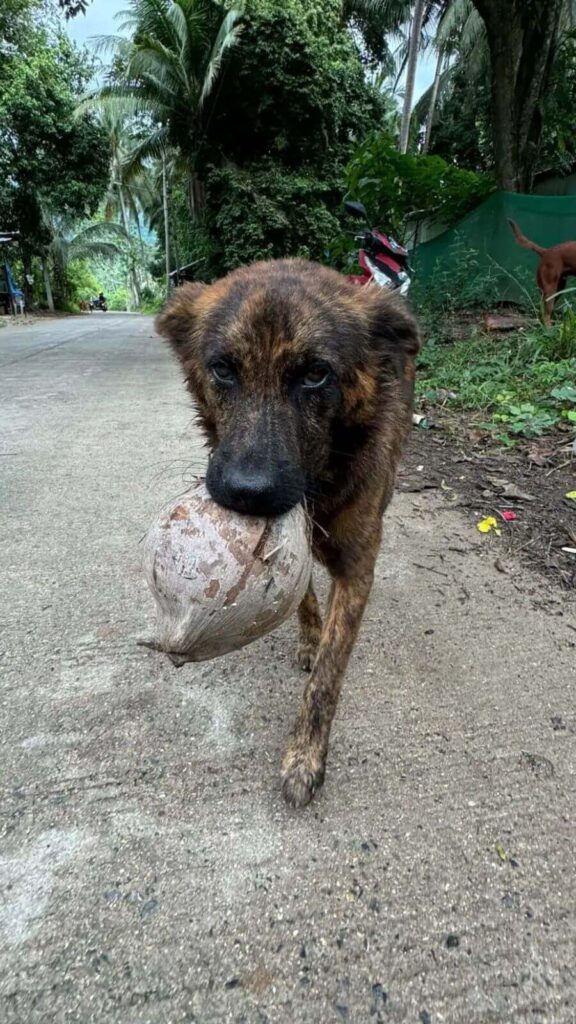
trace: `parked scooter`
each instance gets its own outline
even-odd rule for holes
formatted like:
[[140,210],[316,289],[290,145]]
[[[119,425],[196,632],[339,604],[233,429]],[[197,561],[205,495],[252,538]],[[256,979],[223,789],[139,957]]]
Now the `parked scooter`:
[[346,201],[344,207],[349,214],[363,221],[366,226],[362,233],[355,237],[360,244],[357,257],[362,273],[358,275],[350,275],[349,280],[361,287],[373,283],[379,287],[391,290],[399,290],[402,295],[406,295],[411,285],[411,270],[408,260],[408,251],[388,235],[378,229],[369,227],[369,221],[366,209],[362,203],[353,201]]

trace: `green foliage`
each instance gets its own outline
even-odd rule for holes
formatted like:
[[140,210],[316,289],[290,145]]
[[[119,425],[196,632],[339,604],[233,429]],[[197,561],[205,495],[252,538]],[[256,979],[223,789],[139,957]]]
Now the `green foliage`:
[[137,170],[145,159],[165,157],[170,149],[177,152],[188,176],[189,196],[197,214],[203,207],[201,176],[205,158],[223,66],[240,35],[244,0],[237,0],[236,5],[220,0],[129,0],[122,25],[125,34],[103,40],[103,47],[112,49],[114,57],[108,83],[90,98],[89,103],[113,110],[122,115],[144,115],[145,125],[138,145],[134,147],[130,159],[131,166]]
[[157,293],[155,294],[150,291],[142,295],[142,302],[140,310],[140,313],[152,315],[158,313],[161,309],[165,300],[165,295]]
[[100,130],[91,116],[74,119],[75,95],[92,72],[92,63],[77,51],[64,35],[51,33],[31,26],[19,48],[10,50],[0,63],[0,216],[3,226],[20,231],[22,248],[29,261],[32,253],[47,248],[51,236],[45,221],[45,211],[57,211],[60,216],[71,219],[93,215],[104,191],[108,173],[108,148]]
[[543,102],[543,134],[538,161],[539,169],[555,168],[559,173],[570,173],[576,157],[576,125],[574,117],[574,111],[576,107],[576,28],[565,35],[555,57],[550,82]]
[[450,87],[440,98],[431,139],[430,152],[457,166],[478,172],[492,172],[494,167],[491,127],[489,81],[484,69],[480,78],[471,78],[467,64],[463,64],[451,74]]
[[237,48],[230,54],[228,70],[222,82],[215,118],[211,130],[212,145],[239,165],[251,165],[257,159],[273,160],[291,168],[312,167],[324,178],[328,161],[340,165],[345,163],[358,140],[374,127],[380,116],[380,101],[375,91],[366,83],[358,50],[342,21],[341,0],[287,0],[281,5],[275,0],[248,0],[242,34]]
[[87,260],[72,260],[67,268],[67,276],[69,300],[73,305],[77,305],[80,300],[88,300],[102,290],[102,285],[99,278],[94,274]]
[[[466,58],[465,54],[460,57],[458,65],[450,74],[448,86],[440,96],[430,151],[463,168],[479,171],[492,172],[494,167],[489,82],[485,67],[481,62]],[[549,80],[541,104],[542,135],[533,154],[536,172],[554,172],[560,175],[570,173],[576,157],[576,126],[574,115],[576,104],[576,29],[571,29],[563,34],[555,55]],[[483,45],[480,40],[475,46]]]
[[576,389],[573,384],[576,379],[576,333],[572,334],[571,345],[566,343],[566,328],[564,320],[549,328],[537,327],[502,339],[484,336],[449,345],[427,343],[420,357],[417,389],[419,395],[433,402],[439,389],[452,392],[451,407],[482,412],[484,418],[480,425],[493,432],[507,444],[515,436],[533,437],[543,433],[562,421],[576,422]]
[[108,308],[113,311],[127,311],[129,304],[129,294],[127,288],[119,288],[112,293],[108,298]]
[[441,219],[449,226],[457,221],[470,209],[484,200],[493,189],[493,183],[490,177],[461,169],[447,163],[439,157],[398,153],[390,138],[382,134],[372,134],[358,149],[348,167],[347,186],[349,196],[364,203],[373,223],[380,221],[388,226],[394,235],[400,238],[404,237],[409,216],[414,211]]
[[[344,168],[359,138],[378,124],[384,107],[374,89],[365,82],[360,54],[343,21],[341,0],[288,0],[281,6],[274,0],[247,0],[240,38],[227,53],[224,69],[195,159],[195,170],[201,180],[205,209],[199,223],[190,215],[190,188],[176,160],[171,202],[172,221],[170,228],[173,267],[202,259],[197,275],[212,278],[250,260],[297,254],[322,260],[329,240],[339,231],[338,216],[344,190]],[[155,221],[161,248],[164,243],[163,214],[159,209]],[[180,143],[172,141],[182,155]]]
[[325,240],[333,236],[339,225],[331,210],[339,199],[339,191],[311,175],[283,170],[271,162],[267,164],[258,164],[242,169],[229,168],[213,172],[208,180],[209,209],[216,211],[213,217],[215,231],[211,233],[221,244],[214,254],[213,271],[228,271],[243,263],[255,260],[269,259],[289,255],[318,260],[322,260],[326,247]]

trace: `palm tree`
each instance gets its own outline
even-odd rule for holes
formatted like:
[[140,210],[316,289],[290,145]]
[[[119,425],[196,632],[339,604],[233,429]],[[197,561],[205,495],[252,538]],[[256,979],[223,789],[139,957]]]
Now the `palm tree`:
[[134,175],[129,173],[129,162],[136,143],[128,118],[105,105],[98,113],[100,122],[108,137],[110,148],[110,174],[108,187],[103,203],[105,217],[107,221],[119,220],[129,247],[128,260],[128,289],[133,307],[137,309],[141,301],[141,289],[137,266],[138,262],[136,242],[131,229],[135,226],[140,245],[140,263],[144,261],[144,249],[141,230],[141,209],[134,184]]
[[147,129],[141,141],[132,151],[130,159],[135,166],[150,157],[160,158],[175,149],[187,171],[190,211],[197,216],[203,206],[203,191],[201,175],[201,154],[217,95],[217,86],[221,76],[226,52],[237,43],[241,31],[245,0],[234,0],[234,7],[224,0],[131,0],[119,28],[129,36],[106,37],[100,40],[100,48],[111,50],[115,57],[112,81],[86,99],[83,105],[107,107],[122,115],[145,116]]
[[68,267],[73,260],[89,260],[99,256],[110,260],[120,255],[126,246],[126,237],[123,229],[120,225],[103,222],[89,225],[74,233],[73,226],[60,216],[44,208],[43,213],[43,221],[51,235],[51,241],[42,260],[43,272],[49,307],[53,309],[52,289],[50,283],[49,266],[52,266],[56,290],[64,299],[68,299]]
[[398,148],[401,153],[407,153],[414,92],[416,73],[421,44],[421,34],[427,5],[425,0],[416,0],[411,21],[409,40],[409,47],[401,126],[399,144]]
[[[374,34],[374,26],[379,24],[384,35],[404,35],[407,26],[406,39],[403,38],[396,52],[400,59],[396,78],[396,86],[401,76],[405,73],[402,113],[398,146],[400,152],[405,153],[408,148],[412,111],[414,102],[414,90],[419,56],[426,40],[425,34],[450,0],[368,0],[343,0],[343,10],[346,16],[356,22],[361,30],[367,27],[370,33]],[[382,48],[386,57],[391,54],[390,45]]]

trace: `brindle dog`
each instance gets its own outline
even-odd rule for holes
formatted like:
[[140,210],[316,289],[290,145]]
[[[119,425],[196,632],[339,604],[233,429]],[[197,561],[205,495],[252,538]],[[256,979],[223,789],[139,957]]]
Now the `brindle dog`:
[[324,625],[312,583],[299,609],[300,635],[299,664],[312,674],[282,762],[283,794],[290,805],[305,806],[323,782],[330,731],[345,671],[372,584],[381,535],[381,517],[391,498],[403,441],[411,423],[415,361],[420,341],[415,321],[398,295],[372,287],[358,288],[334,271],[299,260],[281,260],[242,268],[211,285],[190,284],[177,289],[156,321],[157,331],[168,339],[179,358],[211,449],[206,486],[217,503],[244,513],[265,516],[281,515],[304,499],[313,519],[313,552],[333,578]]

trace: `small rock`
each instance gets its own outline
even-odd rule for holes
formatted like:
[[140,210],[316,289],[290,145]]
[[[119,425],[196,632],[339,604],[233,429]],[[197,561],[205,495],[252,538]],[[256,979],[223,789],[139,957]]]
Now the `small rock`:
[[459,936],[454,933],[449,933],[446,939],[446,945],[448,949],[458,948],[460,941]]
[[424,1009],[420,1013],[419,1017],[421,1024],[431,1024],[431,1016],[428,1011]]
[[387,1002],[388,997],[387,993],[383,988],[383,986],[379,983],[374,983],[372,986],[372,993],[374,1000],[374,1009],[376,1010]]
[[142,906],[141,911],[141,918],[146,919],[152,915],[156,910],[158,906],[158,901],[152,897],[145,902]]

